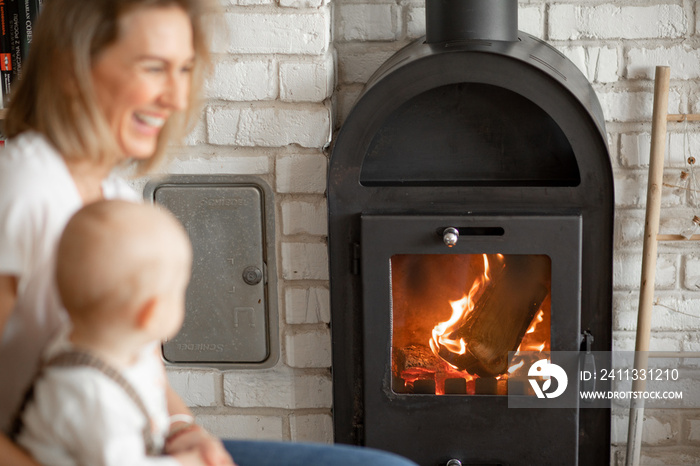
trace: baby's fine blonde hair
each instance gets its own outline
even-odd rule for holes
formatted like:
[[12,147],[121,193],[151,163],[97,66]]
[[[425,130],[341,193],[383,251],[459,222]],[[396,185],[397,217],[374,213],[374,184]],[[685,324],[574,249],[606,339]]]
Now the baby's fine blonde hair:
[[122,201],[111,200],[95,202],[83,208],[72,217],[61,236],[57,251],[56,274],[58,289],[63,303],[73,321],[102,323],[121,318],[135,312],[150,298],[174,291],[169,289],[183,273],[189,276],[191,264],[191,247],[186,233],[180,223],[168,212],[153,206]]

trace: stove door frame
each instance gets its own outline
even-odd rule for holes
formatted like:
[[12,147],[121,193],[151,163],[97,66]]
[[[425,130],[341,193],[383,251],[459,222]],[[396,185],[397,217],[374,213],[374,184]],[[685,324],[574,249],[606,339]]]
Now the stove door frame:
[[[582,261],[582,215],[575,212],[558,215],[454,215],[446,216],[424,215],[380,215],[362,214],[361,219],[361,275],[363,303],[364,439],[367,446],[392,451],[408,457],[422,465],[439,465],[454,457],[464,464],[506,464],[510,465],[553,464],[578,464],[579,426],[579,408],[566,408],[533,410],[508,408],[508,397],[493,395],[440,395],[398,394],[392,391],[391,356],[392,327],[390,259],[395,254],[543,254],[550,256],[552,267],[551,351],[578,351],[580,344]],[[437,231],[448,226],[482,228],[501,227],[504,235],[462,236],[454,247],[448,248]]]

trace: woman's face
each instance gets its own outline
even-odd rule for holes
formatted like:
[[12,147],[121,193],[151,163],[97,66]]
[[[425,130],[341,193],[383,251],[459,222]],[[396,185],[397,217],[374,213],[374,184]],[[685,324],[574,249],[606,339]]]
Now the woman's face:
[[98,103],[106,118],[125,157],[144,159],[150,157],[155,151],[161,129],[172,113],[186,108],[188,104],[192,69],[195,57],[193,45],[191,22],[185,12],[177,6],[137,9],[128,13],[121,18],[118,39],[98,55],[92,69],[92,77]]

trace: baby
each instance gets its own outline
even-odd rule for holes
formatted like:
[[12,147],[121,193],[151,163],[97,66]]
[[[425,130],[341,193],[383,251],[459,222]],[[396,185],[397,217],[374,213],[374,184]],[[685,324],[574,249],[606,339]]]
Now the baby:
[[[177,428],[172,430],[166,403],[164,367],[159,352],[159,342],[174,336],[180,328],[184,317],[185,295],[191,268],[191,248],[186,232],[173,216],[154,207],[119,201],[101,201],[82,208],[68,223],[58,246],[56,271],[59,293],[73,325],[47,346],[43,367],[24,408],[17,440],[39,463],[49,465],[205,465],[198,450],[189,450],[168,456],[161,455],[169,432],[171,438],[178,435]],[[181,423],[185,429],[194,428],[191,424]]]

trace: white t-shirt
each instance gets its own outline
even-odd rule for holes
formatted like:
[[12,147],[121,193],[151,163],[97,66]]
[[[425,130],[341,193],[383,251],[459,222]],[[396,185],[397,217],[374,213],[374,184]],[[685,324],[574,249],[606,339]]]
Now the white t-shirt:
[[[16,304],[0,338],[0,430],[6,432],[22,398],[37,369],[41,351],[56,330],[67,318],[59,300],[54,277],[55,248],[65,225],[70,218],[84,203],[61,155],[38,133],[26,132],[8,141],[0,153],[0,274],[18,276],[18,296]],[[109,177],[102,182],[103,195],[107,198],[121,198],[139,202],[139,197],[121,178]]]
[[[97,369],[89,367],[50,367],[44,370],[34,387],[34,397],[23,413],[23,429],[17,440],[41,464],[57,466],[179,466],[179,462],[173,458],[164,456],[150,457],[146,456],[142,431],[146,422],[150,423],[155,446],[161,450],[169,428],[169,418],[165,393],[166,377],[162,361],[157,353],[158,343],[156,342],[143,350],[135,363],[120,372],[141,398],[151,418],[147,420],[135,403],[116,382]],[[73,348],[65,333],[61,333],[49,346],[45,355],[47,359],[59,353]]]

